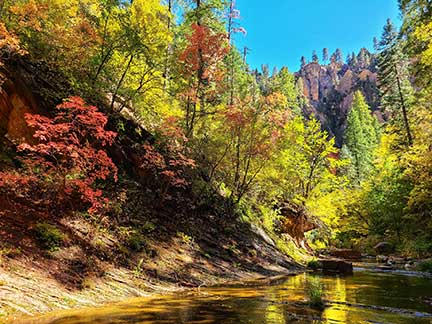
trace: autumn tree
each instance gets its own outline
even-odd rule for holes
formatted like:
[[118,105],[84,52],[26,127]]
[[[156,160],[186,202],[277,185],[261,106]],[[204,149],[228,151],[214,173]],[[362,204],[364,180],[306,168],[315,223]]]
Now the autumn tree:
[[251,186],[266,165],[272,157],[272,153],[277,148],[282,135],[282,131],[290,115],[288,111],[274,110],[273,108],[279,100],[278,96],[270,95],[268,96],[255,99],[252,97],[246,98],[236,107],[232,107],[225,115],[226,120],[225,122],[228,128],[231,145],[225,162],[229,169],[233,170],[225,181],[230,185],[231,193],[231,197],[235,203],[238,203],[249,190]]
[[183,95],[185,98],[185,125],[187,137],[193,137],[197,119],[205,117],[213,113],[206,104],[213,101],[218,92],[218,87],[223,79],[223,70],[221,70],[221,64],[223,59],[228,52],[229,48],[227,44],[227,39],[226,34],[213,32],[209,27],[196,24],[192,24],[192,32],[188,37],[188,42],[187,46],[181,54],[180,59],[183,64],[183,74],[188,83],[186,91]]
[[[25,188],[29,187],[33,188],[33,192],[27,192],[26,199],[35,206],[40,205],[47,209],[58,210],[72,206],[78,209],[84,205],[93,213],[98,211],[103,207],[105,200],[102,190],[98,188],[98,183],[110,179],[117,180],[117,168],[107,154],[105,148],[113,143],[116,133],[105,130],[108,118],[95,107],[87,105],[80,97],[71,97],[56,107],[54,118],[33,114],[26,114],[26,123],[34,132],[34,141],[19,145],[18,150],[22,156],[21,160],[24,166],[21,185]],[[10,183],[1,180],[0,185],[3,190],[23,190],[23,188],[10,187]],[[10,179],[10,175],[5,174],[4,179]]]
[[62,72],[75,83],[85,83],[89,81],[88,75],[91,75],[92,58],[100,41],[93,21],[94,17],[90,13],[89,9],[97,0],[89,0],[85,1],[73,0],[67,2],[56,0],[18,0],[7,3],[4,9],[8,29],[18,35],[21,41],[23,48],[29,52],[33,58],[43,61]]

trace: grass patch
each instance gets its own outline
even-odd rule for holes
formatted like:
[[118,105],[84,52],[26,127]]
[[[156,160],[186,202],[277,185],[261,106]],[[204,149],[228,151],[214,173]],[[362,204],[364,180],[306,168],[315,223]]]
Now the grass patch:
[[66,236],[55,226],[47,223],[38,223],[35,228],[35,234],[37,239],[44,248],[52,252],[58,250],[63,243]]
[[320,309],[324,309],[325,305],[323,300],[324,294],[324,287],[322,283],[319,278],[312,278],[307,281],[306,288],[306,292],[308,303],[312,308]]

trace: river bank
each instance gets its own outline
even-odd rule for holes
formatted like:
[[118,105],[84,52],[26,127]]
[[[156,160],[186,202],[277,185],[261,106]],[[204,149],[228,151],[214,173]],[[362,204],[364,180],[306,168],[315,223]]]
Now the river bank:
[[[36,317],[23,317],[18,319],[17,323],[47,324],[52,323],[77,324],[88,323],[175,323],[240,323],[284,324],[290,322],[313,323],[339,322],[344,323],[364,323],[368,322],[383,323],[411,323],[428,324],[432,318],[430,292],[432,288],[432,279],[419,275],[405,275],[398,273],[385,273],[366,270],[355,270],[353,275],[345,276],[333,276],[319,275],[305,272],[294,276],[272,278],[204,288],[148,297],[135,298],[102,307],[89,307],[78,310],[55,312]],[[309,307],[307,288],[311,282],[319,282],[323,289],[324,308],[319,309]]]
[[[243,222],[231,222],[223,226],[219,225],[207,226],[200,224],[192,226],[186,222],[183,226],[175,225],[176,231],[171,231],[169,225],[158,226],[139,241],[132,236],[128,236],[129,242],[122,238],[118,229],[99,228],[90,221],[79,217],[68,217],[57,222],[46,220],[45,223],[50,222],[50,230],[57,229],[62,235],[61,244],[53,249],[46,248],[39,236],[37,219],[8,218],[4,215],[0,220],[2,235],[0,242],[0,322],[13,319],[15,316],[39,314],[55,310],[90,307],[123,300],[129,298],[182,291],[191,288],[210,286],[240,280],[246,280],[294,273],[302,269],[301,265],[279,250],[273,240],[259,228]],[[202,222],[213,223],[217,221],[203,216]],[[131,246],[131,241],[136,244],[141,246]]]

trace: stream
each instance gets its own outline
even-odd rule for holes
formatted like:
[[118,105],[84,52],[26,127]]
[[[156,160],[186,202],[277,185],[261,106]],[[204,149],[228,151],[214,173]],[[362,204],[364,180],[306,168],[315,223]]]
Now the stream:
[[[236,285],[204,288],[190,292],[147,298],[137,298],[121,303],[98,308],[49,313],[20,323],[61,324],[90,323],[157,323],[198,323],[202,324],[221,323],[256,323],[261,324],[306,323],[428,323],[432,323],[432,278],[412,272],[400,271],[375,271],[362,265],[356,265],[354,274],[349,276],[322,276],[306,273],[276,279],[271,282],[265,280]],[[325,289],[326,308],[322,311],[310,309],[306,302],[305,288],[307,281],[319,277]]]

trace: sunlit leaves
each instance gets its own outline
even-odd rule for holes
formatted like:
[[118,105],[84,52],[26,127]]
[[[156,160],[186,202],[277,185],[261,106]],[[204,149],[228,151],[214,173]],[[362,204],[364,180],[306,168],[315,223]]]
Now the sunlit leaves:
[[[84,203],[88,207],[90,212],[97,212],[102,208],[105,201],[101,189],[97,188],[96,183],[111,178],[117,181],[117,169],[104,149],[107,146],[112,144],[116,134],[105,129],[107,117],[94,106],[89,106],[80,97],[72,97],[56,107],[56,115],[52,118],[35,114],[26,114],[26,123],[34,132],[34,142],[19,145],[18,150],[23,156],[21,160],[25,167],[22,181],[17,183],[32,189],[34,193],[28,192],[26,198],[30,203],[37,198],[41,199],[48,208],[67,204],[72,205],[76,202]],[[8,175],[6,179],[10,179],[12,175]],[[6,181],[3,186],[9,186]]]

